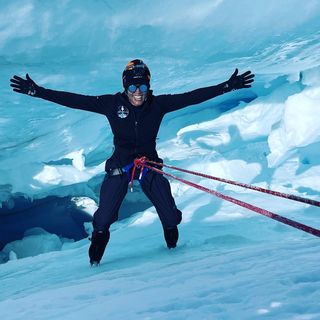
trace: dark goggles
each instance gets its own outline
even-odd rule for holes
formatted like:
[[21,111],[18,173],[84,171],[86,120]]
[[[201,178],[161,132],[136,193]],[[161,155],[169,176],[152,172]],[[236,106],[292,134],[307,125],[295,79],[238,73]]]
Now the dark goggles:
[[131,93],[137,92],[135,91],[139,88],[142,93],[146,93],[148,90],[148,86],[144,84],[139,85],[135,85],[131,84],[133,85],[128,86],[127,90]]

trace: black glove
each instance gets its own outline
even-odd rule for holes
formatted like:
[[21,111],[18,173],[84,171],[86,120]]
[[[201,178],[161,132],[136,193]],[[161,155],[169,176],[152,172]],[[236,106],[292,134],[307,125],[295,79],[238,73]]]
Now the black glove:
[[226,82],[224,87],[225,91],[226,92],[234,90],[236,90],[244,88],[249,88],[251,87],[251,83],[255,80],[253,79],[255,75],[250,72],[252,71],[247,71],[244,73],[240,75],[238,75],[238,69],[235,69],[235,71],[227,82]]
[[20,93],[27,94],[32,96],[36,96],[39,90],[39,86],[30,78],[28,74],[26,74],[26,80],[20,77],[15,75],[11,80],[10,78],[11,83],[10,86],[13,87],[13,91]]

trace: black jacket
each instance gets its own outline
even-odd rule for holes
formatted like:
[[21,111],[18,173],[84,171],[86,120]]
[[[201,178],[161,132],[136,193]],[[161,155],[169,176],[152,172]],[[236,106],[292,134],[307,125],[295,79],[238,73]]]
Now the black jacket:
[[136,157],[145,156],[150,160],[159,161],[158,155],[156,149],[156,139],[162,119],[166,113],[180,109],[190,105],[198,104],[222,94],[226,91],[225,86],[225,82],[221,84],[204,88],[197,89],[183,94],[174,94],[160,95],[156,96],[150,91],[147,99],[142,106],[138,107],[131,105],[125,93],[108,94],[99,96],[90,96],[52,90],[47,89],[40,87],[37,93],[37,97],[57,103],[71,108],[85,110],[105,115],[109,121],[114,137],[114,151],[112,155],[106,162],[106,171],[115,168],[121,168],[132,162]]

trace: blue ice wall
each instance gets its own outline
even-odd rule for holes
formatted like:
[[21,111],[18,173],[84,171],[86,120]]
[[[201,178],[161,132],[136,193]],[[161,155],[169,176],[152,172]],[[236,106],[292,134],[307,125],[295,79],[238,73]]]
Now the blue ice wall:
[[[21,194],[28,198],[43,199],[50,196],[87,196],[97,200],[103,171],[98,167],[112,153],[112,135],[104,118],[89,113],[71,110],[39,100],[13,93],[9,86],[9,79],[14,74],[23,75],[28,72],[36,82],[45,87],[93,95],[121,91],[121,73],[127,61],[138,57],[145,60],[152,72],[152,87],[156,94],[180,92],[225,81],[237,66],[241,70],[250,68],[257,74],[255,89],[228,97],[221,97],[214,101],[200,106],[204,111],[202,120],[212,119],[244,102],[266,95],[289,81],[288,76],[299,79],[299,72],[320,65],[319,54],[320,2],[316,0],[302,1],[252,0],[163,1],[157,2],[143,1],[80,1],[2,0],[0,14],[0,79],[1,85],[0,116],[0,199],[4,208],[13,195]],[[160,142],[175,135],[178,128],[193,123],[192,110],[187,109],[165,118],[162,130],[159,135]],[[52,165],[68,172],[46,183],[36,178],[45,167]],[[78,168],[72,163],[79,158],[86,167],[87,172],[74,171]],[[146,200],[137,194],[132,203],[142,202],[137,209],[146,208]],[[215,106],[215,111],[208,112],[208,106]],[[91,168],[94,173],[86,174]]]

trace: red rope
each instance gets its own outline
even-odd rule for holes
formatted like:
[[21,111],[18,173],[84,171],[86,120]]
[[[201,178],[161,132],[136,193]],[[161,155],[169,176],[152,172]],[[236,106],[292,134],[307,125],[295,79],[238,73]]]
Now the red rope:
[[[167,176],[184,183],[188,185],[203,191],[216,196],[222,199],[233,203],[250,210],[263,215],[280,222],[293,227],[314,235],[320,238],[320,230],[314,228],[282,216],[261,208],[231,197],[220,193],[189,181],[178,177],[151,166],[145,164],[145,162],[163,166],[170,167],[170,166],[165,165],[148,160],[144,157],[137,160],[137,166],[142,165],[142,164],[146,167],[154,171]],[[178,169],[182,171],[184,169]]]
[[218,181],[233,185],[235,185],[261,192],[288,199],[304,203],[311,205],[320,207],[320,202],[312,199],[305,198],[298,196],[290,194],[288,194],[259,187],[247,184],[234,181],[226,179],[216,177],[205,174],[184,169],[151,161],[147,160],[148,163],[154,164],[156,165],[165,167],[194,175],[199,176]]

